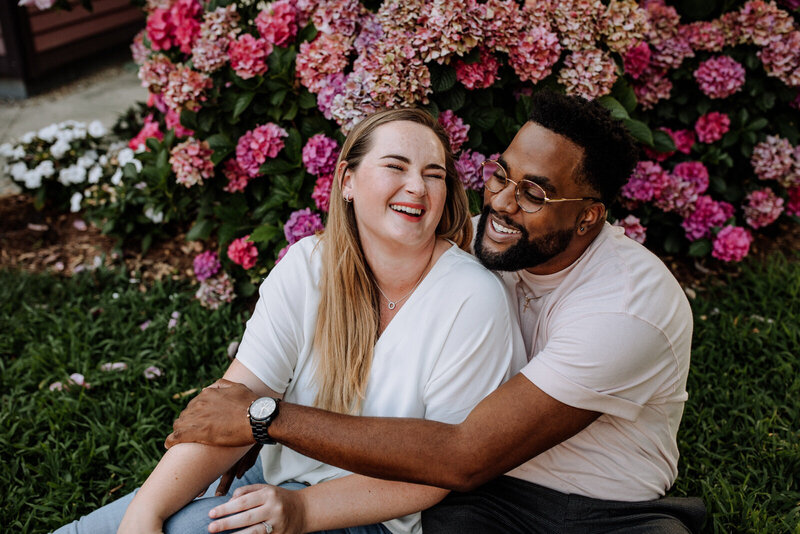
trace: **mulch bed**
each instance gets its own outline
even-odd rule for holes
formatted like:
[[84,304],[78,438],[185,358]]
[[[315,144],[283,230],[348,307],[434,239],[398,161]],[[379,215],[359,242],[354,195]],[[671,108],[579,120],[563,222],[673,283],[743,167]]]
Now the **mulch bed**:
[[[102,262],[107,266],[124,264],[130,272],[139,272],[143,282],[171,278],[192,277],[192,259],[203,249],[200,242],[186,242],[184,232],[169,240],[154,243],[148,252],[142,256],[137,242],[119,247],[115,239],[103,235],[98,228],[84,222],[79,214],[62,213],[46,209],[40,212],[35,209],[31,197],[21,194],[0,198],[0,268],[15,268],[36,272],[51,271],[69,275]],[[697,289],[711,281],[719,283],[726,273],[734,276],[740,271],[737,264],[725,264],[709,257],[698,260],[661,254],[662,259],[685,287]],[[791,256],[800,250],[800,224],[785,220],[757,235],[750,252],[751,257],[762,259],[778,251]]]

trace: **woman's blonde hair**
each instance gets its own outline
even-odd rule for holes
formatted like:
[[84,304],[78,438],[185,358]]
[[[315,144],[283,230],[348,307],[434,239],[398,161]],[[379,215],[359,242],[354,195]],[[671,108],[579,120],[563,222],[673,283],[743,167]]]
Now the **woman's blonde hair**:
[[447,134],[438,122],[425,111],[418,109],[394,109],[375,113],[362,120],[348,135],[340,152],[331,191],[329,213],[326,229],[321,236],[323,244],[322,259],[321,296],[314,340],[315,356],[315,379],[318,389],[315,406],[341,413],[358,413],[365,395],[375,344],[379,336],[380,303],[374,279],[363,253],[352,205],[343,199],[341,181],[346,170],[355,171],[371,147],[373,132],[382,125],[397,121],[410,121],[430,128],[440,140],[445,153],[446,185],[447,192],[443,214],[435,232],[438,237],[449,239],[465,250],[471,244],[472,232],[467,197],[457,174]]

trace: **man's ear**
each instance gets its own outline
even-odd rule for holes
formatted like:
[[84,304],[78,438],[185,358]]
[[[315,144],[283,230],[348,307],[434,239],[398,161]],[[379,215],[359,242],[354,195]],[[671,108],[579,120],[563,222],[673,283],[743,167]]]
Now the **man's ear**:
[[604,223],[606,216],[605,205],[599,202],[595,202],[583,210],[579,218],[576,231],[577,231],[578,235],[585,235],[594,228]]

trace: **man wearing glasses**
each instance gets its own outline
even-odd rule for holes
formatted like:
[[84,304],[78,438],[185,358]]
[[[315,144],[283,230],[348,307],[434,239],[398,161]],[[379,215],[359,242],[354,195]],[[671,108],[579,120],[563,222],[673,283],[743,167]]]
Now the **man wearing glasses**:
[[[462,424],[450,425],[432,421],[346,416],[282,402],[267,423],[268,437],[318,460],[369,476],[434,485],[457,490],[422,516],[425,532],[688,532],[698,530],[704,518],[703,504],[695,499],[662,498],[677,476],[678,454],[676,436],[685,401],[692,332],[691,308],[677,282],[658,258],[605,221],[606,205],[613,201],[635,165],[635,147],[623,127],[596,103],[544,92],[535,94],[532,116],[499,159],[482,164],[485,183],[484,208],[477,224],[475,253],[484,265],[497,271],[517,300],[520,323],[530,362],[477,406]],[[224,384],[201,393],[180,417],[167,445],[183,441],[239,446],[255,442],[245,412],[256,396],[243,386]]]

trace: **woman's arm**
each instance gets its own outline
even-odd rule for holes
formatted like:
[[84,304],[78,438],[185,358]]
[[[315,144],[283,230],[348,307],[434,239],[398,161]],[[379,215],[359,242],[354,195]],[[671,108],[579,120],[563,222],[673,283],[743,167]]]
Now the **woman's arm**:
[[[230,467],[248,451],[249,447],[238,447],[232,448],[208,446],[195,443],[186,443],[169,449],[129,505],[118,532],[159,532],[164,520],[173,514],[190,501]],[[270,396],[281,397],[281,395],[267,387],[251,372],[235,359],[223,377],[227,380],[243,384],[262,396]]]
[[211,517],[222,517],[210,525],[209,532],[215,532],[244,527],[265,521],[271,524],[277,532],[292,534],[372,524],[399,517],[425,509],[437,503],[447,494],[448,490],[414,484],[385,481],[358,475],[350,475],[341,478],[314,485],[298,491],[294,491],[267,485],[252,485],[237,489],[230,501],[215,508],[210,513]]

